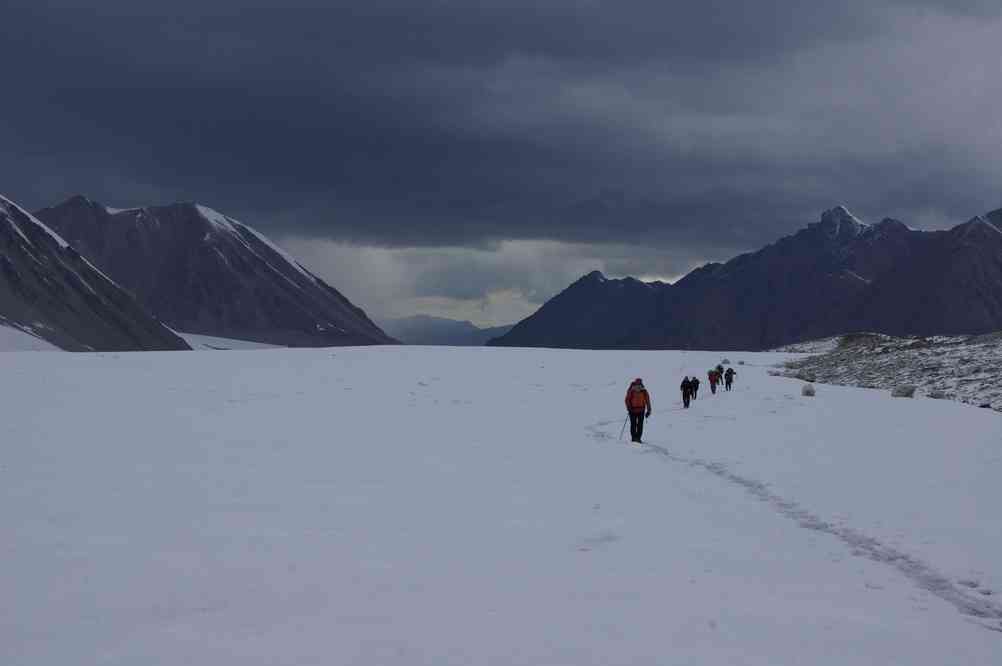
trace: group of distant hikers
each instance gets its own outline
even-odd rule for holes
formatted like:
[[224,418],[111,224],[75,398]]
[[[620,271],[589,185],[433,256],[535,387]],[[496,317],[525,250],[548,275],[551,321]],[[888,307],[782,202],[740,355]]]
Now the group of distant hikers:
[[[651,416],[652,409],[650,396],[641,378],[636,378],[631,384],[626,394],[625,403],[629,418],[632,441],[638,443],[642,441],[644,421]],[[709,370],[707,374],[712,394],[716,394],[718,385],[722,383],[726,391],[731,391],[734,379],[737,374],[733,368],[729,367],[725,370],[724,366],[719,364],[714,368]],[[680,386],[682,397],[683,408],[688,409],[692,400],[697,399],[700,383],[699,377],[693,376],[685,376]]]

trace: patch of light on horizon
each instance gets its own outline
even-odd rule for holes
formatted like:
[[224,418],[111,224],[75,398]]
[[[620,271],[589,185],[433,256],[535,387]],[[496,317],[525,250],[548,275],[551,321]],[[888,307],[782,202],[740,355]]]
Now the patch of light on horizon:
[[658,275],[638,275],[633,277],[642,282],[649,283],[659,282],[672,284],[683,277],[684,277],[685,273],[666,276]]
[[420,297],[407,299],[396,304],[388,318],[404,317],[416,315],[428,315],[468,321],[479,327],[483,328],[515,324],[530,315],[538,309],[538,305],[531,303],[517,290],[497,290],[489,293],[485,298],[465,300],[440,297]]

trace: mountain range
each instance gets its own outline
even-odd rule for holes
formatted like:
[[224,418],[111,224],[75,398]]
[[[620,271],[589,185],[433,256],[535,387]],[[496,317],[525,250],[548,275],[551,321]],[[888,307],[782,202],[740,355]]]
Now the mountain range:
[[58,205],[38,211],[35,215],[124,288],[130,291],[145,308],[177,331],[287,346],[329,346],[387,344],[395,342],[342,294],[301,265],[252,227],[195,202],[115,210],[79,195]]
[[150,314],[124,289],[92,264],[49,227],[9,200],[0,196],[0,326],[25,332],[63,349],[79,351],[178,350],[190,349],[184,340]]
[[917,231],[892,218],[866,225],[841,206],[824,212],[819,221],[759,250],[698,268],[673,283],[608,278],[596,271],[581,278],[516,326],[482,330],[471,323],[423,316],[385,321],[389,335],[348,299],[251,227],[197,203],[180,203],[120,210],[79,196],[33,214],[0,197],[0,326],[18,329],[66,350],[141,350],[190,348],[176,332],[286,346],[390,345],[397,338],[411,344],[521,346],[527,347],[757,350],[857,331],[872,331],[896,336],[965,335],[1002,330],[1002,209],[943,231]]
[[418,345],[465,346],[482,346],[492,339],[506,334],[512,327],[511,325],[498,327],[480,328],[471,322],[424,315],[384,320],[381,324],[384,331],[405,344]]
[[819,221],[756,252],[743,254],[725,263],[713,263],[697,268],[675,283],[646,283],[632,278],[608,279],[597,271],[582,277],[508,332],[488,343],[500,346],[594,348],[767,349],[794,342],[855,331],[873,331],[895,335],[974,334],[1002,329],[1002,209],[944,231],[921,232],[891,218],[872,225],[864,224],[841,206],[824,212]]

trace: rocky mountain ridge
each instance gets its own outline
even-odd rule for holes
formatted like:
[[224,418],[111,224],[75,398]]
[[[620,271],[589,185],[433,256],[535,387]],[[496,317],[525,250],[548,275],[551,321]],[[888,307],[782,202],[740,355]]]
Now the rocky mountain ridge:
[[854,331],[871,330],[896,335],[927,335],[985,333],[1002,329],[1002,209],[944,231],[920,232],[892,218],[868,226],[840,206],[825,212],[818,221],[755,252],[746,253],[724,263],[713,263],[697,268],[673,284],[640,282],[632,279],[608,280],[598,272],[583,277],[491,345],[541,347],[757,350]]
[[77,351],[183,350],[190,348],[182,339],[143,308],[131,294],[97,268],[74,247],[42,222],[8,199],[0,197],[0,324],[29,333],[62,349]]
[[118,210],[78,195],[57,206],[38,211],[37,216],[68,239],[81,252],[137,297],[144,306],[177,331],[287,346],[329,346],[387,344],[394,342],[359,308],[253,228],[203,205],[183,203]]

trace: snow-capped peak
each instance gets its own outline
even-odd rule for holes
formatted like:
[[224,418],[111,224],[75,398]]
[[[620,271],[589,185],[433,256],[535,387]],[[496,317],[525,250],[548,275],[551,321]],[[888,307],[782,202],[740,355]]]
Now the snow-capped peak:
[[960,230],[963,237],[967,237],[974,233],[990,234],[995,235],[995,234],[1002,235],[1002,230],[986,218],[981,216],[976,216],[964,224],[955,228]]
[[853,215],[845,206],[840,205],[828,210],[823,213],[820,222],[821,228],[833,237],[837,237],[848,236],[853,237],[857,236],[865,230],[868,226]]
[[[993,214],[989,214],[988,216],[980,217],[981,222],[986,225],[1002,233],[1002,217],[997,217],[997,215],[994,219],[990,216]],[[995,211],[996,216],[1000,211]]]
[[997,228],[1002,229],[1002,208],[1001,208],[985,214],[983,217],[991,223]]
[[213,209],[203,205],[195,203],[193,205],[201,217],[217,228],[227,231],[236,232],[237,230],[234,225],[232,219]]

